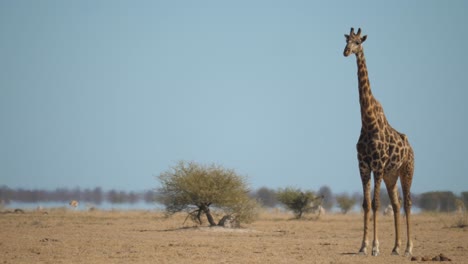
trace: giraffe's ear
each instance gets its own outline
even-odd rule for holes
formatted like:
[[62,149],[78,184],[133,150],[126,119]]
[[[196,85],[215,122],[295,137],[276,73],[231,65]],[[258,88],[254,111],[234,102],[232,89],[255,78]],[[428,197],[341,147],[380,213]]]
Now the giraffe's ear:
[[363,36],[361,39],[361,43],[362,43],[367,39],[367,35]]
[[348,34],[344,34],[344,35],[347,41],[349,39],[349,35]]

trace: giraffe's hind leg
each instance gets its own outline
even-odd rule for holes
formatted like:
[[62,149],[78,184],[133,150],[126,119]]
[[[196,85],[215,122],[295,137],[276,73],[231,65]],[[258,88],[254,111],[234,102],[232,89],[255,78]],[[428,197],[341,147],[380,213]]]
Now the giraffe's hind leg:
[[414,169],[414,161],[413,152],[411,148],[408,156],[409,156],[406,163],[401,167],[400,173],[400,179],[402,187],[404,202],[404,207],[406,219],[407,235],[407,244],[405,252],[406,257],[412,255],[412,250],[413,244],[411,238],[411,206],[412,204],[410,191],[413,177]]
[[401,244],[400,233],[400,204],[398,195],[398,191],[397,184],[398,176],[395,172],[384,179],[388,194],[390,198],[391,203],[393,210],[394,221],[395,235],[395,244],[393,249],[392,252],[393,255],[399,255],[400,248]]

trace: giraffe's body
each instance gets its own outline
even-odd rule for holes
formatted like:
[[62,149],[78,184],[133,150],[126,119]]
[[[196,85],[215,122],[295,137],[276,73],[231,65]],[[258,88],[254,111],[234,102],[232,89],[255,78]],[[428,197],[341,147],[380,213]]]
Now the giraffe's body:
[[[377,228],[377,214],[380,204],[379,197],[381,181],[384,181],[393,207],[395,227],[395,244],[392,254],[399,254],[400,242],[399,222],[400,218],[400,203],[398,198],[397,183],[399,177],[402,186],[407,226],[407,241],[406,254],[410,256],[412,248],[410,221],[411,202],[410,191],[414,168],[414,154],[406,136],[391,127],[386,118],[381,104],[372,95],[362,43],[366,40],[367,36],[360,37],[361,30],[359,29],[357,35],[352,28],[350,35],[345,35],[347,43],[344,53],[345,57],[355,53],[358,67],[359,95],[361,110],[361,119],[362,123],[361,132],[357,145],[359,168],[363,187],[364,199],[363,203],[364,215],[364,234],[360,253],[367,254],[368,236],[371,204],[374,217],[374,233],[372,255],[379,255],[379,246]],[[371,172],[374,176],[374,196],[371,203]]]

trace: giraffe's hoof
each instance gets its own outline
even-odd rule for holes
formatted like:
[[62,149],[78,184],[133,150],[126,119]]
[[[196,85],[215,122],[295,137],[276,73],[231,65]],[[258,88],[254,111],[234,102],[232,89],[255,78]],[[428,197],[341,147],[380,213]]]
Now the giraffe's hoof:
[[392,255],[400,255],[398,251],[394,250],[393,250],[391,254]]
[[412,245],[411,245],[406,248],[404,256],[407,257],[412,256]]
[[358,253],[358,255],[367,255],[367,247],[363,246],[363,248],[362,246]]
[[379,254],[379,250],[377,249],[373,249],[372,252],[372,256],[378,256]]

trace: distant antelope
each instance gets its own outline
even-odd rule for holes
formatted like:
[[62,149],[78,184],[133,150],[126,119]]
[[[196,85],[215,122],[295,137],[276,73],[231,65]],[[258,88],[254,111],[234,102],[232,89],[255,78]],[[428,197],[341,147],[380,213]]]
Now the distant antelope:
[[326,211],[325,210],[322,206],[323,205],[319,205],[317,210],[318,212],[318,216],[323,215],[325,215]]
[[317,213],[317,217],[318,217],[323,214],[325,214],[325,210],[322,205],[323,202],[325,198],[324,195],[322,195],[320,196],[315,198],[310,204],[310,211],[313,213]]
[[75,200],[73,200],[69,202],[69,205],[75,209],[79,204],[79,202]]
[[464,202],[462,200],[458,199],[455,201],[456,209],[456,213],[460,214],[464,214],[466,212],[466,208]]
[[385,215],[383,216],[392,216],[394,215],[393,208],[391,204],[389,204],[385,209],[383,214]]

